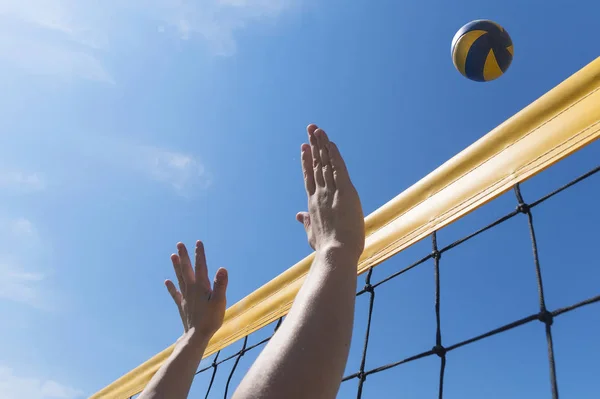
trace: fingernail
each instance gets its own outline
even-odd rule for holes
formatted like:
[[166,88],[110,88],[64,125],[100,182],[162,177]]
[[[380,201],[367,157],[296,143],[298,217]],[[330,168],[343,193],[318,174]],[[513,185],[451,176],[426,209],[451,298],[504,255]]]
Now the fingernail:
[[219,269],[217,273],[217,279],[221,279],[221,280],[226,278],[227,274],[227,272],[223,269]]

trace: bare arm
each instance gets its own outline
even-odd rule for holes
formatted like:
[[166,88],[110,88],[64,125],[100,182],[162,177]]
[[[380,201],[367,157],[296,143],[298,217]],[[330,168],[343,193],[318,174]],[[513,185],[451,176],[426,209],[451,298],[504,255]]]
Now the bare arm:
[[364,220],[359,198],[350,180],[344,162],[335,145],[329,141],[325,132],[311,124],[308,128],[310,145],[302,145],[302,162],[308,199],[309,212],[298,213],[298,220],[304,224],[310,244],[316,251],[315,258],[307,277],[285,321],[255,362],[234,394],[234,399],[296,399],[314,398],[333,399],[338,392],[348,355],[352,331],[356,285],[357,262],[364,247]]
[[177,342],[171,355],[153,377],[138,399],[183,399],[187,398],[195,373],[210,339],[222,324],[226,305],[227,271],[220,268],[216,275],[212,289],[208,276],[203,244],[199,240],[196,244],[195,257],[195,270],[192,269],[190,258],[184,245],[180,243],[177,245],[178,255],[173,254],[171,258],[179,284],[180,292],[170,280],[164,281],[177,306],[184,326],[184,334]]
[[156,373],[140,395],[139,399],[178,398],[187,398],[195,373],[202,358],[207,342],[196,342],[191,334],[184,334],[178,341],[171,355]]

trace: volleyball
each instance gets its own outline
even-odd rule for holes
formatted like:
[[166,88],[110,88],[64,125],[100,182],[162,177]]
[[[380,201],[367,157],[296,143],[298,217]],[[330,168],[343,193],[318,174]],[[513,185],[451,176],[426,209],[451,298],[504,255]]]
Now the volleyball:
[[489,20],[475,20],[464,25],[455,35],[452,41],[451,52],[454,65],[461,74],[471,80],[479,82],[486,82],[494,80],[503,75],[509,67],[513,58],[513,43],[507,31],[501,25]]

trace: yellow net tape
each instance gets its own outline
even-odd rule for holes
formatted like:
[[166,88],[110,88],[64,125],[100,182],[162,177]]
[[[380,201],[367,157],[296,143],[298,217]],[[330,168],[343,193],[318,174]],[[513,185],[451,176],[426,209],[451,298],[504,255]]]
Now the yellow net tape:
[[[600,57],[448,161],[414,185],[371,214],[366,219],[366,246],[358,267],[359,274],[374,266],[503,193],[516,184],[525,180],[597,139],[600,134]],[[207,357],[287,314],[311,264],[314,254],[311,254],[228,309],[222,327],[211,340],[204,356]],[[172,350],[172,345],[96,393],[91,398],[107,398],[124,399],[141,392]]]

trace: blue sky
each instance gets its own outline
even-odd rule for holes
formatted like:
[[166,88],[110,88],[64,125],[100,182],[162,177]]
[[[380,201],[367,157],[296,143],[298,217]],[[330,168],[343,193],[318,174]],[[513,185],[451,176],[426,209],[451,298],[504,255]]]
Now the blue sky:
[[[181,332],[178,316],[162,281],[173,276],[169,259],[177,241],[205,240],[210,270],[225,265],[230,271],[229,301],[231,305],[309,253],[302,227],[295,220],[295,213],[306,208],[298,155],[307,124],[316,123],[325,128],[343,151],[367,215],[596,57],[597,15],[600,5],[588,0],[565,6],[557,2],[405,1],[221,0],[127,0],[85,4],[71,0],[0,1],[0,227],[0,350],[0,389],[7,398],[72,399],[88,396],[172,343]],[[526,224],[522,216],[445,255],[442,261],[442,317],[444,342],[449,345],[537,311],[536,290]],[[599,194],[597,178],[535,209],[549,308],[557,308],[598,294],[600,277],[594,252],[600,215],[594,199]],[[550,395],[543,326],[535,323],[449,354],[446,378],[447,398],[541,398]],[[367,369],[429,349],[434,344],[433,276],[429,263],[378,289]],[[598,310],[592,306],[559,318],[554,325],[559,386],[563,397],[585,399],[595,394],[594,358],[600,355]],[[483,84],[467,81],[452,66],[449,46],[456,29],[476,18],[492,18],[510,31],[515,47],[515,59],[507,74],[497,81]],[[437,390],[438,359],[429,358],[369,377],[363,397],[433,398]],[[600,149],[596,143],[524,185],[525,199],[533,199],[596,165]],[[442,246],[514,209],[514,199],[510,193],[438,233]],[[374,270],[375,281],[427,254],[430,242],[421,242]],[[356,339],[347,370],[357,370],[367,305],[365,296],[357,301]],[[354,397],[356,381],[343,384],[340,397]],[[239,381],[253,356],[245,357],[232,382]],[[198,398],[207,381],[200,376],[192,389]],[[224,383],[227,373],[222,371],[216,382]],[[239,350],[239,342],[225,352]]]

